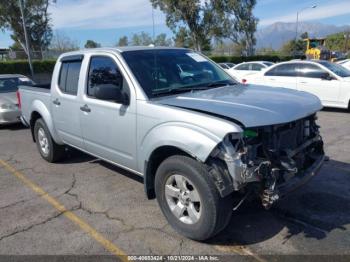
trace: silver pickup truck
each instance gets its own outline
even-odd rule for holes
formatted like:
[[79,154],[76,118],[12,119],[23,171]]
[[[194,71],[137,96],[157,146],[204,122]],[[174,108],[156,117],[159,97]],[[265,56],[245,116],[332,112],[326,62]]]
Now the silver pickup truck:
[[264,207],[268,208],[278,199],[313,176],[324,162],[323,144],[316,121],[316,114],[322,107],[318,98],[308,93],[284,89],[238,84],[219,66],[204,56],[187,49],[148,47],[124,47],[126,48],[93,49],[67,53],[59,57],[53,73],[51,86],[46,89],[34,87],[20,87],[20,96],[23,122],[30,126],[33,138],[42,157],[49,162],[55,162],[65,157],[65,146],[73,147],[142,176],[146,194],[149,199],[156,198],[166,219],[179,233],[196,240],[206,240],[225,228],[233,212],[249,194],[259,196]]

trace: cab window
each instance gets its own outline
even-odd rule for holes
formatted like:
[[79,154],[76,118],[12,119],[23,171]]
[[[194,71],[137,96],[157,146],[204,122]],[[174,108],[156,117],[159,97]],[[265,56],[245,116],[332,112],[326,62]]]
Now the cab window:
[[117,65],[112,58],[105,56],[92,56],[90,62],[88,76],[87,96],[95,98],[95,87],[99,85],[103,85],[110,84],[121,90],[123,92],[128,92],[127,84],[124,78]]
[[82,61],[64,61],[62,63],[59,77],[59,81],[58,85],[60,90],[64,93],[72,95],[77,95],[78,87],[79,77],[81,66]]

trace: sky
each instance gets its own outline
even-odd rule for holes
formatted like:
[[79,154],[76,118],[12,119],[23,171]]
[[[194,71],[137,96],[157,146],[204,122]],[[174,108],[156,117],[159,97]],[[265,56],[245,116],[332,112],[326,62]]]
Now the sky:
[[[113,46],[121,36],[125,35],[129,36],[142,31],[149,32],[152,36],[152,8],[149,0],[57,0],[57,3],[50,5],[50,11],[52,19],[53,30],[61,33],[69,37],[82,47],[88,39],[92,39],[102,44],[102,46]],[[295,22],[297,12],[299,12],[299,21],[310,21],[336,25],[350,25],[350,0],[257,0],[257,4],[254,11],[254,15],[259,19],[258,27],[262,27],[267,26],[275,22]],[[165,17],[159,9],[154,11],[155,34],[166,33],[169,37],[172,34],[165,24]],[[9,36],[11,32],[0,32],[0,47],[6,47],[11,45],[12,41]],[[318,6],[315,8],[309,8],[314,5]]]

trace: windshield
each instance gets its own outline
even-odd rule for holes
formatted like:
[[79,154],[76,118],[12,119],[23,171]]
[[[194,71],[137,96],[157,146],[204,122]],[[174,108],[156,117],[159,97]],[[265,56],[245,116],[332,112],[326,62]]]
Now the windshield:
[[341,77],[350,77],[350,71],[344,67],[340,65],[333,63],[331,63],[327,61],[318,61],[318,63],[324,66],[335,74]]
[[122,53],[122,55],[147,95],[151,98],[162,95],[168,95],[177,92],[187,92],[191,90],[213,88],[224,85],[237,83],[217,65],[201,55],[192,51],[183,49],[156,49],[154,50],[147,50],[127,51]]
[[18,90],[18,86],[21,85],[33,85],[33,83],[30,79],[25,77],[21,78],[17,77],[10,77],[8,78],[0,78],[0,93],[15,92]]

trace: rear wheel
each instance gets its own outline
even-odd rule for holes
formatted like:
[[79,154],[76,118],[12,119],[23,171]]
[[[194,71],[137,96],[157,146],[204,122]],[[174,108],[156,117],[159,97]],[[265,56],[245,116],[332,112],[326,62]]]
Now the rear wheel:
[[35,122],[34,129],[34,133],[36,142],[39,152],[43,158],[47,161],[52,163],[58,161],[62,158],[64,153],[65,147],[61,145],[59,145],[53,140],[49,131],[44,121],[40,118]]
[[155,185],[157,200],[163,213],[173,228],[181,234],[189,238],[196,240],[205,240],[214,236],[226,227],[232,215],[232,195],[221,198],[215,185],[209,175],[205,165],[189,157],[183,156],[172,156],[165,160],[159,167],[156,174]]

